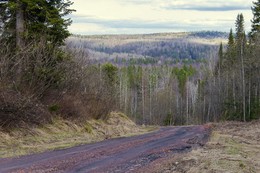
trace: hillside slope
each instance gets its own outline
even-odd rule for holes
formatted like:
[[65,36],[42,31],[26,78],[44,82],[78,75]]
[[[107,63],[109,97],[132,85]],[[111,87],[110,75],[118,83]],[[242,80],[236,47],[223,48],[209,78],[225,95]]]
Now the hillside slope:
[[75,50],[79,50],[89,57],[91,60],[95,60],[98,62],[106,62],[108,61],[116,63],[125,63],[125,61],[132,59],[142,59],[146,58],[149,59],[148,63],[157,63],[159,60],[174,63],[178,60],[192,60],[194,61],[209,58],[210,53],[213,55],[217,53],[219,44],[225,41],[227,37],[227,33],[217,32],[192,32],[190,33],[165,33],[157,34],[135,35],[107,35],[85,36],[73,36],[67,39],[67,43],[68,47]]

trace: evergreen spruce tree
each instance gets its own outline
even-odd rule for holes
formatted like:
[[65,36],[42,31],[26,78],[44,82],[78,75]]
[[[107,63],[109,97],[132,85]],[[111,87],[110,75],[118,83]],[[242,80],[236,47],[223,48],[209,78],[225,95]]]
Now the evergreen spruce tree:
[[253,7],[251,8],[252,10],[253,15],[253,19],[251,20],[252,24],[251,32],[250,34],[251,38],[254,37],[256,37],[256,35],[259,35],[260,31],[260,0],[255,1],[257,2],[253,2]]
[[234,64],[235,54],[235,42],[232,28],[231,27],[228,39],[227,50],[226,49],[225,60],[226,60],[224,65],[227,66],[229,66]]
[[228,48],[234,45],[234,37],[232,28],[231,27],[228,39]]
[[242,94],[243,116],[240,118],[244,121],[246,121],[246,89],[245,69],[245,62],[244,64],[245,59],[245,55],[246,39],[245,31],[244,26],[244,19],[243,14],[238,14],[236,22],[236,43],[237,57],[238,63],[240,60],[241,68],[242,88]]
[[[260,86],[260,76],[259,78],[260,70],[260,57],[259,59],[260,51],[260,0],[256,0],[253,4],[252,11],[253,15],[253,19],[250,21],[252,22],[250,36],[250,83],[249,92],[252,93],[251,91],[254,89],[256,90],[253,86],[252,84],[257,85],[255,86]],[[260,118],[260,94],[259,94],[253,94],[249,95],[250,99],[249,113],[251,119],[255,119]],[[260,88],[258,87],[257,87],[258,93],[260,93]]]
[[240,57],[241,57],[242,54],[245,54],[246,42],[246,36],[244,26],[244,19],[243,14],[238,14],[236,22],[236,39],[235,43],[236,43],[237,56]]
[[245,29],[244,24],[245,23],[244,18],[242,13],[240,14],[238,14],[236,22],[236,36],[235,40],[236,38],[235,42],[237,47],[241,48],[242,45],[245,48],[247,40],[246,39]]
[[68,18],[69,19],[63,18],[67,15],[73,12],[74,10],[68,8],[73,4],[70,0],[50,0],[52,1],[44,0],[10,0],[8,1],[3,1],[0,4],[0,21],[2,33],[2,37],[6,39],[10,42],[14,43],[18,46],[26,42],[35,41],[40,38],[45,37],[46,41],[53,44],[51,45],[59,46],[63,44],[65,39],[70,35],[68,28],[72,21]]
[[7,45],[2,48],[10,53],[10,64],[11,68],[10,73],[13,83],[16,87],[30,85],[38,85],[42,83],[43,88],[59,86],[63,81],[65,72],[65,66],[61,67],[61,64],[69,59],[66,53],[59,48],[64,44],[65,39],[70,35],[68,28],[72,21],[70,18],[65,19],[65,16],[75,11],[69,8],[73,3],[69,0],[9,0],[0,2],[0,25],[1,29],[0,38],[0,43]]
[[223,45],[221,41],[221,45],[220,43],[218,54],[219,58],[219,70],[221,68],[223,61],[224,56],[223,49]]
[[244,27],[244,18],[242,13],[237,15],[236,24],[236,39],[240,39],[238,38],[242,37],[243,33],[245,32]]
[[215,75],[218,75],[220,78],[221,72],[221,68],[223,68],[224,53],[223,49],[223,45],[222,41],[219,47],[218,55],[218,59],[219,57],[217,64],[215,68]]

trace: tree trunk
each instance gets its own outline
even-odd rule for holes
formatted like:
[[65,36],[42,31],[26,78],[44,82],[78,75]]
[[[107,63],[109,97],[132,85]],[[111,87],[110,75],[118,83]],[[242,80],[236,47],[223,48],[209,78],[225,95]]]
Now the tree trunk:
[[[243,45],[242,43],[241,46],[241,52],[240,57],[241,55],[241,60],[242,70],[241,68],[242,72],[242,86],[243,94],[242,92],[243,96],[243,120],[245,123],[246,119],[246,107],[245,103],[246,104],[245,89],[245,75],[244,64],[244,60],[243,53],[244,55],[243,50]],[[242,42],[243,43],[243,39]]]
[[248,109],[249,121],[251,118],[251,79],[249,79],[249,82],[248,93],[249,91],[248,96]]
[[149,82],[149,112],[150,124],[152,121],[152,84],[150,80]]
[[143,124],[145,124],[145,93],[144,78],[144,74],[143,73],[145,72],[142,72],[142,110],[143,120]]
[[127,107],[128,109],[128,87],[126,83],[125,88],[124,101],[124,110],[125,114],[128,114]]
[[17,0],[17,4],[16,17],[16,47],[19,49],[17,50],[22,49],[23,45],[24,47],[24,42],[23,35],[25,30],[24,23],[24,13],[23,6],[20,0]]
[[[24,44],[23,36],[25,28],[24,27],[24,15],[23,6],[20,0],[17,0],[16,20],[16,45],[17,51],[23,50]],[[16,82],[19,86],[21,84],[22,78],[22,67],[23,61],[21,57],[23,56],[18,56],[17,63],[18,64],[17,69]]]
[[138,89],[137,86],[134,94],[134,99],[135,97],[134,102],[134,112],[135,118],[137,121],[137,115],[138,101]]
[[236,96],[235,83],[235,72],[233,71],[232,83],[233,85],[232,84],[233,88],[232,86],[233,98],[233,106],[235,113],[236,111]]
[[176,117],[180,118],[179,117],[179,96],[177,92],[176,94]]
[[188,84],[189,79],[188,77],[186,87],[186,94],[187,92],[186,97],[186,123],[188,126],[189,122],[189,82]]
[[206,99],[204,94],[203,99],[203,112],[204,122],[205,124],[206,112]]

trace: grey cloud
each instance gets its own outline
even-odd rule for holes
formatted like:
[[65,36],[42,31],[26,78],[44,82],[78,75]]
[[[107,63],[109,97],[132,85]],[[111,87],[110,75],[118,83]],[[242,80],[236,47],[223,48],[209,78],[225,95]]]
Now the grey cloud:
[[163,8],[166,8],[164,9],[171,10],[187,10],[204,11],[227,11],[244,10],[251,10],[250,6],[238,5],[230,6],[232,5],[228,5],[212,6],[207,6],[203,5],[199,6],[193,5],[171,5]]
[[217,24],[213,26],[211,25],[201,24],[200,21],[191,21],[188,23],[184,23],[172,21],[165,22],[155,21],[150,21],[130,20],[108,20],[92,17],[94,16],[77,16],[71,16],[72,20],[73,18],[73,23],[77,23],[94,24],[99,25],[105,28],[112,28],[120,30],[121,29],[141,29],[168,30],[212,30],[210,29],[215,30],[220,27],[221,27],[230,22],[225,20],[223,21],[214,21],[219,24]]
[[137,5],[150,4],[151,2],[151,0],[130,0],[132,1],[126,0],[120,1],[121,4],[132,4]]
[[71,16],[72,20],[73,18],[73,23],[87,23],[101,25],[105,27],[121,29],[125,28],[138,29],[164,29],[179,28],[183,28],[186,24],[174,22],[168,22],[150,21],[131,20],[108,20],[96,18],[89,16],[81,17],[83,16]]

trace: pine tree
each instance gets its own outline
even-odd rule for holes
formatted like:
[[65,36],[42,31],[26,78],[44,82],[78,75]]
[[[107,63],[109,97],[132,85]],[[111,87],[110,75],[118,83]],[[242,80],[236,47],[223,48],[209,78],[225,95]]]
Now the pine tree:
[[227,48],[225,58],[226,60],[224,65],[227,66],[233,65],[234,64],[235,52],[235,44],[233,32],[232,28],[231,27],[229,35],[228,40]]
[[[12,76],[13,83],[16,87],[29,84],[32,85],[38,79],[42,82],[43,88],[48,87],[51,85],[54,87],[60,85],[64,78],[64,69],[58,66],[64,62],[68,62],[69,58],[65,52],[59,48],[63,45],[65,40],[70,34],[67,27],[72,23],[71,19],[66,19],[65,16],[75,11],[69,8],[72,3],[70,0],[9,0],[7,1],[0,1],[0,25],[1,29],[0,38],[0,43],[8,45],[2,48],[10,52],[10,66],[13,66],[9,76]],[[13,52],[12,49],[16,47]]]
[[244,25],[245,22],[244,19],[242,12],[241,14],[238,14],[237,17],[235,25],[236,23],[236,35],[235,40],[236,46],[240,48],[242,43],[243,45],[246,41],[246,37]]
[[222,67],[223,60],[224,56],[223,50],[223,46],[222,41],[219,47],[218,55],[219,57],[218,68],[219,72],[218,72],[220,76],[220,70]]
[[255,1],[257,2],[253,2],[253,7],[251,8],[252,10],[253,15],[253,19],[251,21],[252,23],[252,27],[250,35],[252,39],[252,37],[256,37],[256,36],[258,32],[258,36],[260,32],[260,0]]
[[227,54],[231,53],[233,51],[234,45],[235,44],[233,32],[232,28],[231,27],[228,39],[227,50]]
[[236,24],[236,39],[238,39],[242,36],[245,31],[244,30],[244,18],[242,13],[237,15]]
[[236,39],[235,43],[236,43],[237,56],[240,57],[243,55],[241,54],[245,54],[246,40],[246,36],[244,26],[244,19],[243,14],[238,14],[236,22]]
[[[260,109],[260,94],[252,94],[253,89],[259,93],[260,93],[260,82],[259,84],[260,78],[259,79],[260,69],[260,57],[259,59],[260,51],[260,0],[256,0],[256,2],[253,2],[252,12],[253,14],[253,19],[250,21],[252,22],[250,36],[250,61],[249,59],[250,65],[250,74],[249,93],[250,103],[249,110],[250,117],[251,119],[260,118],[260,113],[259,115]],[[257,86],[258,87],[253,87],[253,85]]]
[[2,37],[3,37],[14,43],[18,46],[26,42],[34,41],[42,37],[45,37],[46,41],[55,45],[59,46],[63,44],[65,40],[70,34],[67,27],[72,23],[71,19],[65,19],[64,17],[69,14],[73,12],[74,10],[68,8],[73,4],[70,0],[54,0],[50,1],[44,0],[10,0],[0,4],[0,20],[2,32]]
[[239,58],[241,62],[242,87],[243,112],[243,118],[242,116],[243,121],[246,121],[246,96],[245,75],[245,68],[244,59],[245,53],[246,39],[244,27],[244,19],[243,14],[238,14],[236,22],[236,44],[238,60]]

